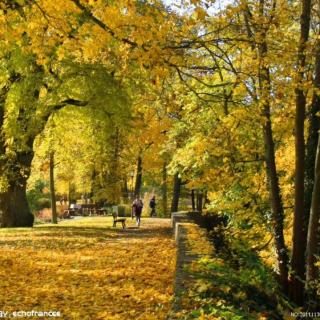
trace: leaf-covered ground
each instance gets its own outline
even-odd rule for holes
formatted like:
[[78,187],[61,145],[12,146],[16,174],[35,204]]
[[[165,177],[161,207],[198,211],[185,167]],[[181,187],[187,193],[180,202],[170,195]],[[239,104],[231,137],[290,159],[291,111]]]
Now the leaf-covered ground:
[[176,253],[169,220],[159,219],[143,219],[140,229],[135,228],[134,223],[129,220],[128,228],[124,231],[119,227],[113,230],[111,217],[94,217],[62,222],[58,226],[40,225],[30,229],[0,229],[0,309],[8,311],[29,310],[47,311],[52,310],[61,311],[63,319],[136,319],[164,319],[169,312],[173,290],[173,282]]

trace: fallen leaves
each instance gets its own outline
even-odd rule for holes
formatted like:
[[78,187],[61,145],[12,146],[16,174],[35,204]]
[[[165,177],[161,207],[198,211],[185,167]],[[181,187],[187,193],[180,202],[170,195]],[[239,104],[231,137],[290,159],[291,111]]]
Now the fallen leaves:
[[1,257],[0,278],[0,291],[5,293],[0,296],[1,309],[9,311],[20,310],[57,310],[61,312],[64,319],[164,319],[169,312],[173,289],[173,277],[175,266],[175,248],[170,229],[170,222],[165,220],[145,220],[142,229],[131,228],[124,230],[111,228],[111,218],[97,217],[62,223],[56,227],[50,226],[41,226],[30,229],[0,230]]

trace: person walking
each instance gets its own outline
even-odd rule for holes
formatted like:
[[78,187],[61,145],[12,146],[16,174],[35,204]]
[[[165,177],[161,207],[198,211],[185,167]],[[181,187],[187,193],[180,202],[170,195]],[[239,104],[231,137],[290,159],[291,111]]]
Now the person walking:
[[141,222],[141,216],[143,207],[143,203],[139,196],[136,196],[136,198],[133,202],[132,207],[132,217],[134,213],[135,214],[137,226],[139,227]]
[[150,217],[154,217],[156,216],[156,212],[155,207],[156,209],[156,203],[155,196],[153,196],[150,201],[149,205],[151,209],[150,216]]

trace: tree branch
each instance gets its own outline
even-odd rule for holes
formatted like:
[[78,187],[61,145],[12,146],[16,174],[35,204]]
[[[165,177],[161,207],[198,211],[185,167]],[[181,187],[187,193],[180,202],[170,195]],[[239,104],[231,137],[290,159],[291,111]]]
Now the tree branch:
[[110,27],[93,15],[93,13],[87,8],[82,4],[81,4],[79,0],[71,0],[77,7],[79,9],[94,23],[101,27],[103,30],[107,32],[111,35],[116,39],[121,41],[124,43],[128,44],[133,47],[138,47],[138,45],[137,43],[126,38],[118,38],[115,33]]

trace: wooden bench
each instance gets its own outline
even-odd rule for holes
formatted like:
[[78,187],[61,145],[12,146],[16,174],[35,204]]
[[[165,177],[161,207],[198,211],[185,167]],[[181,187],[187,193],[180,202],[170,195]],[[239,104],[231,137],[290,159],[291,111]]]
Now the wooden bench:
[[122,224],[122,228],[125,229],[126,227],[126,218],[124,217],[117,217],[119,216],[115,213],[111,214],[113,215],[113,227],[116,227],[116,223],[119,222],[123,223]]
[[107,215],[107,210],[104,208],[99,208],[95,210],[95,213],[98,215]]
[[77,215],[78,211],[75,209],[69,209],[71,208],[64,210],[62,217],[65,218],[71,218],[69,217],[73,216]]

